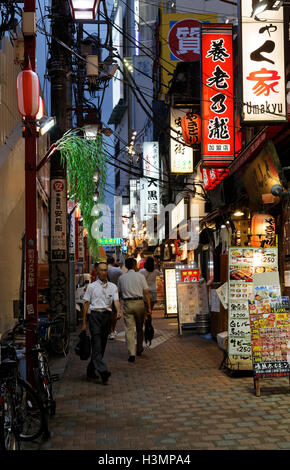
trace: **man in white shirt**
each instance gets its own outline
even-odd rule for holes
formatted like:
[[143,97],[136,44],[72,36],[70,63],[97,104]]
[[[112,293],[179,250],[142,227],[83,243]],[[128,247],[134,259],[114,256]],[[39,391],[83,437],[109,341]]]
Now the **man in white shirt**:
[[[115,261],[113,257],[108,257],[107,261],[108,265],[108,280],[113,283],[117,286],[119,277],[123,274],[120,268],[114,266]],[[114,339],[117,335],[116,327],[117,319],[117,313],[113,303],[113,307],[112,322],[109,335],[108,337],[110,340],[114,340]]]
[[148,303],[149,314],[151,315],[151,310],[150,297],[146,280],[144,276],[136,271],[137,267],[136,259],[132,258],[126,258],[125,265],[128,270],[128,272],[120,276],[118,282],[118,288],[123,300],[123,311],[125,327],[125,334],[129,355],[128,362],[135,362],[136,347],[135,343],[134,330],[136,324],[137,340],[137,355],[140,356],[143,351],[143,329],[145,313],[144,295]]
[[87,312],[90,307],[91,313],[89,316],[89,326],[91,337],[92,351],[91,360],[87,369],[87,379],[97,378],[96,371],[100,374],[103,384],[107,383],[108,379],[112,373],[107,370],[107,367],[103,360],[103,356],[105,351],[108,336],[110,329],[112,317],[112,307],[113,301],[117,311],[117,319],[121,318],[120,310],[120,306],[117,287],[112,283],[107,281],[107,276],[108,268],[107,263],[102,262],[98,264],[97,271],[98,279],[89,285],[83,298],[85,302],[83,312],[83,319],[82,330],[86,330],[86,322]]

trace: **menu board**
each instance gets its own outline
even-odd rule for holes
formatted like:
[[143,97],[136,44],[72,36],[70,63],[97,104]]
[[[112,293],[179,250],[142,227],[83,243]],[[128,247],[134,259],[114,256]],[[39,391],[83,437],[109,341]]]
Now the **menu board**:
[[289,301],[289,297],[279,297],[278,289],[273,286],[259,286],[254,289],[254,297],[249,300],[249,310],[252,346],[252,356],[254,377],[258,378],[287,376],[290,375],[290,322]]
[[186,283],[177,283],[178,301],[178,309],[179,321],[181,324],[190,323],[194,323],[195,321],[196,314],[200,312],[199,305],[199,285],[192,283],[184,284]]
[[204,281],[200,282],[183,282],[185,283],[178,282],[177,285],[178,313],[179,330],[182,335],[182,325],[195,323],[196,319],[196,314],[200,313],[209,314],[208,295],[206,283]]
[[164,271],[165,286],[166,304],[166,315],[178,314],[177,313],[177,305],[176,278],[175,271],[174,267],[169,269],[165,268]]
[[277,248],[237,247],[233,247],[229,249],[229,271],[228,294],[228,354],[234,356],[239,356],[242,363],[244,358],[251,359],[251,335],[248,303],[248,299],[253,297],[254,290],[253,275],[257,273],[278,272],[278,253]]

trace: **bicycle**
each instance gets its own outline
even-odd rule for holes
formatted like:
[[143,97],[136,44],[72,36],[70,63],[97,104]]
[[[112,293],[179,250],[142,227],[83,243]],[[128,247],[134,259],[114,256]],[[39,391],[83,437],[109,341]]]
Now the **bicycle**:
[[56,408],[56,402],[53,395],[53,390],[52,383],[59,379],[57,374],[52,375],[50,371],[46,350],[44,345],[45,343],[46,333],[42,334],[53,325],[57,324],[59,320],[51,321],[47,319],[43,320],[39,319],[38,329],[27,328],[23,320],[16,324],[10,333],[10,337],[15,338],[16,335],[31,332],[34,334],[36,340],[35,344],[31,350],[25,353],[26,357],[31,354],[34,366],[33,369],[34,383],[36,390],[40,397],[46,412],[51,416],[55,414]]
[[62,354],[66,356],[69,348],[70,338],[69,322],[65,314],[59,314],[52,319],[52,324],[48,330],[48,342],[51,349],[55,354],[60,355]]
[[0,449],[5,450],[16,450],[20,448],[20,441],[33,441],[41,435],[47,438],[50,434],[48,429],[45,410],[41,401],[37,394],[30,384],[20,377],[18,367],[18,363],[16,350],[12,342],[10,341],[5,344],[1,342],[0,346],[1,350],[0,373]]

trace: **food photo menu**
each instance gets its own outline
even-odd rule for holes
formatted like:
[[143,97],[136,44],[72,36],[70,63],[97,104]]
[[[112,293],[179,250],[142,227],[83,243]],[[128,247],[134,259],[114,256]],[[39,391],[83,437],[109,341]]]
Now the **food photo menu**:
[[252,356],[254,376],[258,378],[288,376],[290,373],[289,354],[290,350],[290,322],[289,301],[289,297],[280,297],[279,286],[259,286],[254,288],[254,294],[252,299],[249,299],[249,308],[250,324],[252,344]]
[[248,299],[252,298],[254,293],[253,280],[253,275],[259,273],[274,272],[278,272],[278,253],[277,248],[263,248],[249,247],[245,248],[237,247],[232,247],[229,251],[229,293],[228,316],[229,355],[238,356],[251,356],[251,336],[249,316]]

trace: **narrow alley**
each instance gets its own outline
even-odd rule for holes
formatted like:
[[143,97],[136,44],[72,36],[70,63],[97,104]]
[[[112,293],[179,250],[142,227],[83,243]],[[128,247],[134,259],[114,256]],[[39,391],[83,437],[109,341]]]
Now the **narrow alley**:
[[[262,382],[261,397],[257,398],[253,390],[253,379],[249,375],[230,377],[218,368],[224,356],[215,341],[206,339],[188,331],[179,337],[176,318],[164,318],[163,312],[155,310],[153,316],[155,335],[152,345],[133,363],[128,363],[122,320],[118,324],[118,335],[116,339],[108,342],[105,358],[112,375],[107,386],[86,381],[86,361],[81,361],[74,351],[74,345],[78,339],[77,332],[73,336],[70,351],[62,379],[57,384],[57,411],[55,416],[50,418],[51,438],[41,444],[40,450],[168,450],[275,450],[290,449],[290,405],[288,379],[269,379]],[[57,364],[65,361],[58,359]]]

